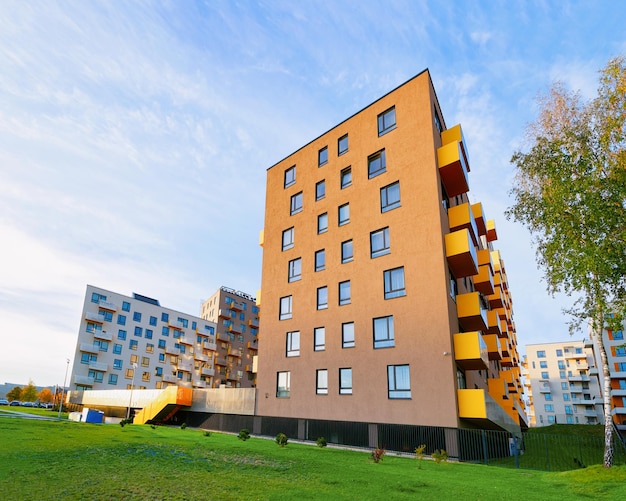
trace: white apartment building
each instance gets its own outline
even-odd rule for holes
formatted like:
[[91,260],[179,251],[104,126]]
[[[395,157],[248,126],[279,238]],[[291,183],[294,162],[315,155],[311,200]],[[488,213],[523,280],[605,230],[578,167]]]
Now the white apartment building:
[[161,306],[158,300],[134,293],[131,297],[88,285],[86,291],[69,387],[73,390],[89,390],[142,389],[160,389],[172,385],[196,388],[209,388],[213,386],[215,373],[215,361],[218,351],[216,343],[216,323]]
[[597,368],[592,343],[583,341],[568,341],[552,343],[526,345],[525,373],[527,388],[530,387],[530,424],[538,427],[554,424],[597,424],[603,422],[602,400]]

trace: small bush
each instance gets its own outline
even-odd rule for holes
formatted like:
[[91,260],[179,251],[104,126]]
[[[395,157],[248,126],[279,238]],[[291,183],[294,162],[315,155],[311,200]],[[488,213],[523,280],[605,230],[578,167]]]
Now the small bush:
[[378,463],[382,461],[385,454],[385,449],[380,447],[375,449],[371,452],[371,459],[376,463]]
[[278,433],[278,434],[275,439],[277,444],[281,447],[285,447],[286,446],[288,442],[288,438],[286,434],[282,433]]
[[418,468],[421,469],[421,463],[423,459],[424,458],[426,445],[422,444],[416,448],[414,452],[415,452],[416,458],[418,461]]
[[211,431],[207,431],[209,430],[205,431],[204,432],[204,436],[206,437],[210,437],[211,435]]
[[185,428],[186,430],[187,424],[185,422],[181,424],[180,429],[184,430]]
[[155,424],[151,424],[150,426],[153,430],[157,429],[157,426]]
[[132,424],[133,420],[131,419],[122,419],[119,424],[120,424],[121,427],[123,427],[127,424]]
[[248,429],[241,429],[238,435],[238,438],[243,441],[245,441],[249,439],[250,438],[250,434]]
[[325,447],[327,446],[327,442],[325,438],[323,437],[318,437],[317,442],[317,446],[321,448]]
[[439,450],[435,450],[432,454],[432,456],[436,463],[447,462],[448,458],[448,456],[447,452],[443,449]]

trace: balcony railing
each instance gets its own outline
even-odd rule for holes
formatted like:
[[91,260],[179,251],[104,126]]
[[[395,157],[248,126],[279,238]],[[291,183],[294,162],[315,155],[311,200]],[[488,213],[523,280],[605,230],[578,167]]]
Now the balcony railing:
[[109,311],[113,311],[113,312],[117,311],[117,306],[115,303],[107,301],[99,300],[98,305],[102,308]]
[[487,346],[479,331],[459,333],[454,334],[454,347],[455,359],[458,365],[466,370],[480,370],[489,368],[489,358]]
[[84,386],[93,386],[94,382],[94,378],[93,378],[86,376],[78,375],[74,375],[74,384]]
[[108,369],[108,364],[104,363],[96,362],[88,362],[90,363],[88,365],[89,369],[102,372],[106,372]]
[[201,374],[207,376],[214,376],[215,372],[215,369],[211,367],[203,367],[201,370]]
[[87,311],[86,313],[85,311],[85,319],[86,319],[93,322],[99,323],[101,324],[105,322],[105,320],[104,315],[101,315],[97,313]]
[[478,270],[476,250],[474,245],[471,240],[469,231],[466,229],[461,229],[445,235],[445,239],[446,255],[449,267],[456,278],[460,278],[472,276],[477,274]]
[[487,313],[481,301],[479,291],[457,295],[456,300],[457,313],[460,324],[465,331],[487,331]]
[[82,352],[90,353],[95,354],[99,352],[99,347],[97,347],[90,343],[80,343],[79,350]]
[[93,330],[93,335],[95,338],[104,340],[111,341],[113,338],[112,334],[106,331],[100,330]]

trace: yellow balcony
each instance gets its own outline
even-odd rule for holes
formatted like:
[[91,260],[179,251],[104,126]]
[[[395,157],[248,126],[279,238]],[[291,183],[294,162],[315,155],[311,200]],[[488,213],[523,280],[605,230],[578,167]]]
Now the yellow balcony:
[[477,265],[477,258],[475,248],[470,239],[469,230],[463,229],[445,235],[445,239],[446,255],[449,266],[456,278],[460,278],[475,275],[478,270]]
[[455,360],[460,367],[466,370],[478,370],[487,369],[489,364],[489,360],[487,347],[479,331],[459,333],[454,334],[454,346]]
[[487,241],[492,242],[496,240],[497,240],[497,234],[494,220],[488,220],[486,223],[487,234],[486,235]]
[[487,328],[487,318],[486,311],[481,301],[479,292],[473,292],[469,293],[456,295],[457,314],[460,324],[465,331],[485,331]]
[[468,167],[465,158],[462,141],[453,141],[437,149],[438,164],[440,176],[448,197],[453,197],[469,191],[468,178]]
[[482,206],[480,202],[471,205],[472,210],[478,231],[478,235],[486,235],[486,227],[485,218]]
[[504,300],[501,288],[494,285],[494,289],[493,294],[488,295],[487,298],[489,302],[490,308],[495,309],[504,307]]
[[259,244],[262,248],[264,245],[264,229],[261,229],[259,235]]
[[512,419],[505,409],[483,389],[459,389],[457,392],[459,411],[459,417],[473,422],[483,428],[493,429],[497,428],[509,431],[519,431],[519,423]]
[[[262,290],[260,289],[258,289],[256,295],[256,306],[260,307],[261,305],[261,294]],[[260,312],[258,314],[260,317]]]
[[478,272],[473,278],[474,288],[478,291],[485,295],[490,295],[494,293],[494,284],[492,272],[489,265],[483,265],[478,267]]
[[503,378],[499,377],[500,378],[490,378],[488,381],[488,390],[491,397],[498,401],[507,400],[509,397],[508,384]]
[[448,209],[448,215],[450,231],[453,232],[465,228],[469,230],[473,242],[475,246],[478,246],[478,230],[472,209],[469,203],[464,203]]
[[247,348],[250,350],[258,350],[258,343],[252,341],[248,341],[247,344]]
[[487,323],[488,327],[485,332],[489,334],[496,334],[499,338],[502,334],[500,326],[500,319],[497,314],[496,310],[488,310],[487,313]]
[[257,318],[253,318],[255,319],[250,319],[248,322],[249,327],[258,329],[259,325],[259,319]]
[[492,257],[492,252],[488,249],[481,249],[477,251],[478,262],[479,266],[487,265],[490,270],[492,275],[494,274],[495,270]]
[[508,340],[507,338],[500,337],[499,340],[503,357],[510,357],[510,355]]
[[497,334],[487,334],[483,335],[483,339],[487,347],[488,355],[489,360],[501,360],[502,356],[502,353]]
[[231,318],[231,310],[229,309],[219,309],[218,311],[218,315],[219,317],[228,319]]

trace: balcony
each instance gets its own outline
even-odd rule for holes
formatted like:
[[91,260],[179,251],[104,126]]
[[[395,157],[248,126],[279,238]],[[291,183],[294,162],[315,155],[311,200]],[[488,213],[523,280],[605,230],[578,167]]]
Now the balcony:
[[499,340],[503,357],[511,357],[511,354],[509,346],[508,339],[506,338],[500,337]]
[[217,347],[216,342],[208,340],[206,340],[202,343],[202,347],[205,349],[212,351],[216,351],[217,349]]
[[[578,386],[571,387],[570,385],[569,392],[572,393],[582,393],[583,391],[582,387],[576,387]],[[586,391],[588,391],[587,389]],[[574,398],[573,400],[575,400]]]
[[193,340],[184,336],[181,336],[178,341],[179,341],[180,344],[184,344],[189,346],[193,346],[195,344],[195,340]]
[[481,332],[476,331],[472,332],[458,333],[454,334],[454,346],[455,360],[460,367],[466,370],[478,370],[487,369],[489,365],[489,359],[487,346],[482,337]]
[[488,295],[487,297],[491,309],[496,309],[504,307],[504,300],[501,288],[494,284],[494,289],[493,294]]
[[165,353],[168,354],[172,355],[176,355],[180,354],[180,352],[179,348],[177,348],[172,344],[168,344],[165,348]]
[[162,381],[165,382],[171,383],[178,384],[179,380],[178,380],[177,376],[169,374],[164,374],[162,377]]
[[471,205],[472,210],[477,229],[479,235],[486,235],[486,226],[485,221],[486,221],[483,210],[482,205],[480,202]]
[[84,386],[93,386],[94,383],[94,379],[88,376],[74,375],[74,384]]
[[488,242],[492,242],[496,240],[497,240],[497,234],[494,220],[488,220],[486,223],[486,230],[487,228],[486,238]]
[[201,375],[210,376],[214,376],[215,374],[215,369],[212,367],[203,367],[201,370]]
[[103,315],[97,314],[99,313],[89,312],[90,311],[86,312],[84,316],[87,320],[101,324],[103,324],[105,320]]
[[489,265],[479,265],[478,269],[478,273],[473,277],[474,288],[480,292],[484,295],[488,296],[494,293],[494,282],[493,275],[491,269]]
[[242,355],[242,353],[241,349],[238,349],[230,347],[228,351],[228,354],[234,357],[238,357],[239,359]]
[[90,361],[88,365],[89,369],[101,372],[106,372],[108,369],[108,364],[104,363]]
[[193,372],[193,364],[189,362],[179,362],[177,365],[177,369],[180,371],[189,372]]
[[231,318],[231,310],[229,309],[219,309],[218,314],[219,317],[229,319]]
[[549,383],[546,384],[548,385],[545,385],[541,386],[539,390],[541,394],[551,393],[551,389],[549,385]]
[[217,340],[230,342],[231,338],[229,334],[227,333],[218,333],[216,337],[217,339]]
[[229,365],[227,360],[223,357],[216,357],[214,362],[216,366],[217,365],[225,367]]
[[200,352],[196,352],[194,355],[194,359],[197,361],[202,362],[209,362],[209,356]]
[[99,353],[99,347],[95,347],[93,344],[89,343],[80,343],[79,350],[82,352],[95,354]]
[[262,247],[264,247],[264,230],[262,229],[259,234],[259,245]]
[[502,378],[490,378],[488,381],[488,389],[489,395],[497,401],[507,400],[509,397],[508,385],[506,381]]
[[487,310],[487,326],[486,332],[489,334],[494,334],[498,336],[498,337],[502,337],[502,333],[500,325],[501,323],[499,316],[495,310]]
[[620,371],[610,370],[610,377],[614,379],[626,379],[626,371]]
[[585,359],[586,361],[586,354],[584,353],[573,353],[569,352],[571,353],[565,353],[565,358],[571,360],[581,359]]
[[457,295],[456,300],[457,314],[459,323],[465,331],[487,331],[487,315],[482,303],[479,291]]
[[102,330],[96,330],[93,332],[94,338],[95,338],[103,340],[112,341],[113,337],[113,335],[112,334]]
[[258,343],[257,343],[253,341],[248,341],[246,345],[249,350],[258,350]]
[[590,381],[590,380],[589,376],[585,375],[579,375],[581,374],[577,375],[568,376],[568,381],[573,382],[581,382],[586,381],[586,382]]
[[440,176],[448,197],[449,198],[462,194],[469,191],[468,176],[469,169],[465,157],[462,141],[453,141],[437,149],[438,164]]
[[98,302],[99,307],[106,310],[114,312],[117,311],[117,305],[111,302],[100,300]]
[[459,411],[459,418],[471,420],[478,424],[484,428],[492,428],[496,427],[511,431],[515,430],[519,430],[519,424],[515,422],[499,404],[483,389],[462,389],[457,390]]
[[486,334],[482,336],[487,348],[489,360],[501,360],[502,354],[497,334]]
[[207,385],[206,381],[203,380],[193,379],[192,382],[193,387],[198,388],[206,388],[207,386]]
[[170,319],[168,323],[170,327],[171,328],[177,330],[183,330],[184,328],[184,323],[178,320],[174,320],[173,318],[171,319]]
[[249,327],[254,328],[259,328],[259,319],[257,318],[253,318],[255,319],[250,319],[248,322]]
[[468,202],[448,208],[449,227],[451,232],[453,232],[464,229],[468,230],[474,246],[479,246],[479,237],[478,230],[471,206]]
[[[576,405],[591,405],[602,404],[602,401],[598,400],[597,402],[595,399],[589,398],[584,398],[582,399],[573,399],[572,402]],[[615,396],[615,392],[613,391],[611,396]]]
[[468,229],[462,229],[445,235],[445,239],[446,255],[449,267],[456,278],[460,278],[472,276],[476,274],[478,270],[476,250],[470,239],[470,235]]
[[242,331],[241,327],[237,326],[234,324],[228,328],[229,332],[236,334],[241,334],[242,332]]

